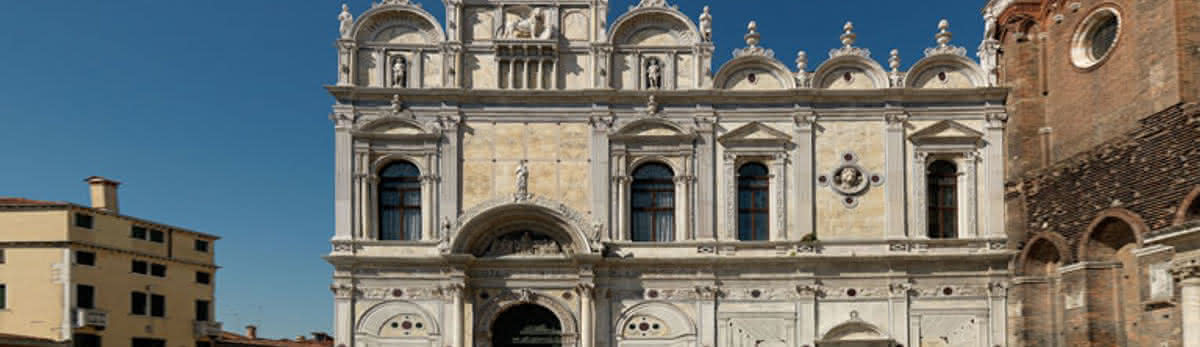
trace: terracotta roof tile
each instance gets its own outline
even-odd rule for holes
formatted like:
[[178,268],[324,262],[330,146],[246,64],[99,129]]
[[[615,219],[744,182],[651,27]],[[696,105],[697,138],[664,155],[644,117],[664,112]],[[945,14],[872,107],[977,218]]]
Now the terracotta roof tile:
[[62,202],[58,202],[35,200],[28,199],[17,197],[0,197],[0,205],[62,205],[67,204]]

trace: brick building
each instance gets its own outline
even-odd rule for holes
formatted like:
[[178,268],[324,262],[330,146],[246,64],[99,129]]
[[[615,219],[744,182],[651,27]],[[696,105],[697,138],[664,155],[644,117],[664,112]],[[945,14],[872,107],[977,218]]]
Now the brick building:
[[1013,265],[1015,277],[1010,296],[1010,343],[1027,346],[1200,346],[1200,174],[1200,105],[1200,2],[1183,0],[992,0],[983,11],[989,24],[983,50],[997,53],[996,75],[1001,85],[1009,87],[1006,179],[1007,233],[1020,252]]

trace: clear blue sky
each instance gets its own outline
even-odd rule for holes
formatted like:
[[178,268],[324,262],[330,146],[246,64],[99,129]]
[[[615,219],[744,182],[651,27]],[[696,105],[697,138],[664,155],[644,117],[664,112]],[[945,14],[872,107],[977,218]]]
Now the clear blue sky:
[[[0,117],[0,195],[88,203],[83,177],[100,174],[121,181],[121,205],[123,213],[222,236],[217,245],[217,315],[227,329],[237,331],[247,324],[259,324],[261,335],[285,337],[331,329],[330,266],[318,257],[329,251],[328,239],[332,236],[332,126],[327,117],[333,101],[321,86],[334,82],[336,69],[335,40],[340,2],[323,0],[263,1],[140,1],[6,1],[0,16]],[[922,49],[933,45],[938,19],[950,19],[956,44],[967,47],[972,58],[981,36],[980,10],[984,0],[885,1],[881,0],[711,0],[673,0],[694,19],[704,4],[711,5],[714,18],[717,66],[730,58],[732,49],[742,47],[746,22],[757,19],[763,44],[790,67],[798,48],[809,52],[811,70],[827,57],[827,50],[837,47],[843,22],[855,21],[860,46],[871,49],[875,59],[885,66],[889,49],[900,48],[906,68],[922,56]],[[610,22],[636,0],[611,0]],[[424,7],[440,18],[445,14],[440,1],[423,0]],[[349,3],[356,16],[369,7],[369,1],[355,0]]]

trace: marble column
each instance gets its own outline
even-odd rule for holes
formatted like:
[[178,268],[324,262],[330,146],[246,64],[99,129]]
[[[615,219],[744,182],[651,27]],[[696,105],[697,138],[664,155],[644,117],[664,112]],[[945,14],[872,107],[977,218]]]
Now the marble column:
[[982,181],[985,188],[980,198],[984,202],[980,212],[983,236],[989,238],[1000,238],[1005,236],[1004,225],[1004,189],[1004,149],[999,145],[1003,143],[1008,115],[1005,113],[993,113],[987,115],[987,123],[984,138],[986,144],[982,151]]
[[[604,225],[606,230],[615,230],[615,219],[611,217],[611,209],[609,185],[610,162],[611,158],[609,148],[610,146],[608,132],[612,125],[612,118],[607,110],[594,110],[589,120],[591,127],[589,146],[589,177],[591,193],[591,209],[594,222]],[[598,235],[597,237],[604,239],[613,239],[613,235]]]
[[595,344],[595,336],[594,332],[595,324],[595,311],[594,296],[595,288],[594,284],[588,283],[582,283],[577,286],[577,291],[580,298],[580,347],[593,347]]
[[438,184],[439,188],[433,199],[437,204],[437,213],[431,223],[438,225],[434,228],[443,232],[435,234],[438,239],[449,239],[450,235],[441,235],[449,231],[441,227],[438,221],[452,222],[458,217],[461,199],[460,188],[461,183],[459,165],[461,149],[461,140],[460,127],[462,119],[460,109],[456,106],[452,107],[446,106],[439,117],[441,132],[443,137],[439,154]]
[[1171,271],[1178,281],[1181,288],[1180,299],[1183,347],[1200,347],[1200,326],[1200,255],[1193,255],[1186,258],[1174,260]]
[[354,346],[353,338],[354,322],[355,313],[353,312],[355,287],[345,284],[336,284],[330,287],[334,295],[334,346]]
[[700,110],[695,118],[696,128],[699,137],[696,147],[696,169],[695,173],[696,183],[696,238],[700,240],[715,240],[714,222],[715,214],[715,162],[715,116],[710,107],[706,110]]
[[353,179],[352,138],[350,132],[353,122],[352,117],[343,113],[336,113],[330,117],[335,122],[335,190],[334,194],[335,202],[335,240],[352,240],[352,183]]
[[808,234],[815,234],[815,203],[814,186],[815,182],[814,171],[814,126],[818,116],[810,112],[797,112],[794,116],[794,126],[793,131],[796,144],[792,172],[795,178],[795,201],[792,209],[794,221],[793,233],[790,238],[798,241]]
[[450,347],[466,347],[464,340],[464,327],[467,323],[465,320],[465,309],[464,302],[465,286],[460,283],[453,283],[442,288],[444,295],[450,296],[452,303],[452,307],[447,324],[450,336],[451,343]]
[[905,174],[906,154],[905,146],[906,142],[905,129],[908,114],[900,112],[886,115],[885,146],[886,177],[885,192],[886,196],[885,215],[885,230],[886,240],[906,239],[906,222],[907,208],[906,198],[907,194]]

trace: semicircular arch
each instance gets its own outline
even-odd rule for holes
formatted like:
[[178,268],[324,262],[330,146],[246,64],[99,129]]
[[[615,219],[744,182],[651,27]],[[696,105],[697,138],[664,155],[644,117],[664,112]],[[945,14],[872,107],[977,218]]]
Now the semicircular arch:
[[1094,218],[1079,241],[1077,254],[1080,261],[1106,260],[1114,253],[1124,246],[1130,244],[1139,247],[1143,244],[1143,238],[1148,229],[1140,216],[1132,211],[1123,208],[1115,207],[1104,210]]
[[541,234],[559,244],[564,255],[593,253],[598,251],[598,244],[595,240],[602,232],[598,223],[588,223],[583,214],[560,202],[538,196],[523,199],[517,199],[513,197],[500,197],[483,202],[465,212],[454,225],[448,251],[457,254],[481,254],[489,245],[491,241],[511,233],[527,231]]
[[[383,34],[389,36],[386,42],[401,41],[392,43],[412,43],[437,44],[445,41],[445,33],[436,18],[422,8],[409,5],[399,4],[395,5],[380,5],[367,11],[360,16],[351,31],[354,39],[360,42],[379,42]],[[413,41],[419,39],[424,42]]]
[[[776,59],[765,56],[742,56],[729,61],[720,68],[714,78],[713,87],[720,89],[790,89],[796,87],[795,80],[791,75],[791,71],[782,63]],[[774,83],[762,79],[764,74],[774,79]]]
[[1018,273],[1028,276],[1049,276],[1054,267],[1069,263],[1070,253],[1068,242],[1060,234],[1051,232],[1040,232],[1030,239],[1027,246],[1020,253],[1016,266]]
[[492,338],[492,328],[499,316],[507,310],[514,307],[531,304],[540,306],[552,312],[560,321],[563,337],[564,346],[569,346],[578,339],[578,323],[573,313],[566,303],[554,297],[541,294],[528,289],[521,290],[504,293],[496,296],[483,303],[482,308],[475,322],[474,333],[477,339],[484,341],[489,341],[488,346]]
[[905,80],[905,87],[914,88],[964,88],[983,87],[987,85],[986,75],[980,66],[966,57],[955,54],[936,54],[920,60],[910,68]]
[[[814,72],[813,88],[836,89],[871,89],[888,88],[889,84],[886,71],[876,62],[866,57],[855,55],[845,55],[832,58],[821,64]],[[865,81],[857,80],[865,77]],[[844,76],[850,76],[849,80]]]
[[618,332],[625,331],[625,327],[633,322],[637,331],[635,320],[641,317],[651,317],[661,321],[667,325],[666,332],[659,338],[669,338],[673,339],[687,337],[696,335],[697,328],[694,320],[677,307],[668,303],[659,301],[647,301],[635,305],[623,311],[618,318],[614,330]]
[[383,329],[387,328],[386,323],[395,317],[405,315],[412,315],[420,317],[423,328],[429,335],[436,335],[440,334],[440,328],[430,311],[414,303],[403,300],[393,300],[379,303],[371,307],[364,312],[356,325],[357,328],[355,332],[377,337],[383,335]]
[[[680,46],[694,44],[699,41],[699,32],[695,24],[685,15],[674,9],[662,7],[645,7],[632,10],[622,15],[614,22],[609,31],[608,41],[615,45],[636,45],[641,43],[658,46]],[[661,39],[655,39],[664,34],[669,35],[675,42],[661,42]]]

